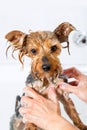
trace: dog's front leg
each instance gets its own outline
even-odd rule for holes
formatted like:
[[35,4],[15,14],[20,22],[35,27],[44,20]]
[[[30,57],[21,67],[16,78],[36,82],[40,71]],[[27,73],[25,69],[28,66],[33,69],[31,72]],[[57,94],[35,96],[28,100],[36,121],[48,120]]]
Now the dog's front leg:
[[30,123],[26,123],[25,126],[24,130],[38,130],[37,126],[33,125],[35,124]]
[[63,105],[66,112],[73,122],[75,126],[79,128],[81,130],[87,130],[87,126],[83,124],[83,123],[80,118],[77,111],[76,112],[75,106],[72,100],[70,100],[72,99],[68,97],[68,99],[66,95],[66,97],[62,94],[59,93],[59,90],[58,92],[58,98]]

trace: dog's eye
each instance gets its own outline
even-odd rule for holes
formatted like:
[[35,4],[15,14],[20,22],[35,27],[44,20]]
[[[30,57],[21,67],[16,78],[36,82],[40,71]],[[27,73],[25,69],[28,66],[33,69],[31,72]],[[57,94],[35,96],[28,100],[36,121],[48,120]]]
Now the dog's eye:
[[51,51],[53,52],[57,50],[57,46],[55,45],[51,47]]
[[35,49],[31,49],[31,52],[34,54],[36,54],[36,50]]

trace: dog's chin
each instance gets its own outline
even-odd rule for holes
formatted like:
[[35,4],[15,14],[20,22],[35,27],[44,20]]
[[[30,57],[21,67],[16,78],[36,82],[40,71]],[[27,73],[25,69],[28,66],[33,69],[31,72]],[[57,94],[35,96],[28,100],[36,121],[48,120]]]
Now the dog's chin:
[[49,81],[53,81],[57,76],[58,78],[61,73],[61,71],[57,69],[53,70],[55,71],[49,71],[41,73],[37,72],[39,73],[34,74],[36,78],[40,79],[42,82],[45,78],[46,79]]

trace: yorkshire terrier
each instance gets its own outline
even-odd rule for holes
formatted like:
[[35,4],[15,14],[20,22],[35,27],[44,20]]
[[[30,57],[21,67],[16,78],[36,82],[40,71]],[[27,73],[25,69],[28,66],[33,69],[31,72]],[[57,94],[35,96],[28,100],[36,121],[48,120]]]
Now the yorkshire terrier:
[[[19,59],[22,64],[24,63],[23,57],[26,56],[30,57],[32,60],[31,68],[31,72],[28,76],[26,80],[26,86],[31,87],[36,91],[39,93],[40,93],[47,98],[48,98],[47,93],[47,87],[51,85],[49,84],[53,84],[55,88],[58,87],[58,83],[61,79],[62,80],[66,82],[67,80],[66,76],[62,75],[62,66],[60,61],[59,56],[63,47],[62,48],[62,43],[67,41],[67,46],[69,51],[69,44],[68,37],[71,31],[75,30],[75,27],[69,23],[67,22],[65,22],[61,24],[53,31],[43,31],[31,32],[28,34],[26,34],[20,31],[16,30],[12,31],[7,34],[6,34],[5,38],[11,43],[7,50],[8,50],[12,45],[13,49],[12,55],[17,49],[19,52]],[[58,99],[63,105],[66,112],[69,116],[73,122],[79,129],[83,130],[87,130],[87,126],[84,125],[80,119],[78,113],[75,108],[73,101],[70,99],[69,94],[67,94],[58,88],[56,89],[57,93]],[[18,95],[16,99],[15,112],[13,116],[12,116],[10,124],[10,130],[42,130],[35,125],[31,123],[23,123],[22,118],[19,112],[19,108],[21,107],[21,97],[19,96]]]

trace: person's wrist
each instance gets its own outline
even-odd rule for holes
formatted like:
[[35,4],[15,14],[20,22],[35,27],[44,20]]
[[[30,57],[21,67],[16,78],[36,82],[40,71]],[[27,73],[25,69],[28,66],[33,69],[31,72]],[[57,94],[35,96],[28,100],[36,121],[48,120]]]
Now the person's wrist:
[[66,129],[73,130],[79,130],[75,127],[65,119],[62,117],[58,115],[55,115],[55,116],[49,119],[46,125],[45,130],[68,130]]
[[49,117],[46,123],[46,125],[45,130],[55,130],[53,129],[57,130],[59,130],[57,129],[62,127],[62,117],[61,117],[58,115],[54,115],[51,117]]

